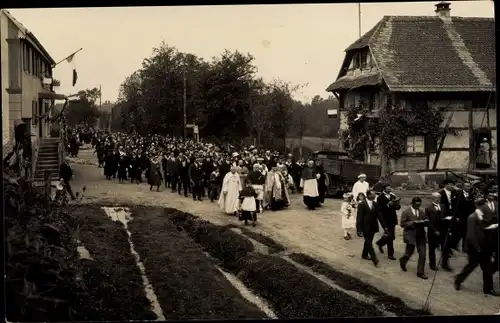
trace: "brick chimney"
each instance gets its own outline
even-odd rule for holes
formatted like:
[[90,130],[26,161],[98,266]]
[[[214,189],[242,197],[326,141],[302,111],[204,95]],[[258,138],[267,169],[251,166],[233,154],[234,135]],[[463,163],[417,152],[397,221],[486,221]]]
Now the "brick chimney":
[[450,11],[451,11],[450,7],[450,3],[443,1],[441,1],[441,2],[435,5],[436,9],[435,12],[438,17],[443,18],[450,18]]

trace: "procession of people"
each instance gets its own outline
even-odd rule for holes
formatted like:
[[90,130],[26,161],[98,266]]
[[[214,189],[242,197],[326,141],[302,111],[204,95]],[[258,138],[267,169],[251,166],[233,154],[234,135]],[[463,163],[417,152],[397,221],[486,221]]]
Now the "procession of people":
[[[144,137],[122,133],[113,133],[93,131],[91,137],[83,139],[93,144],[97,155],[99,167],[103,168],[106,179],[139,184],[146,181],[152,189],[159,191],[162,185],[174,192],[199,202],[206,198],[212,202],[217,202],[223,214],[237,217],[246,224],[257,225],[258,215],[267,210],[277,211],[290,207],[290,194],[302,192],[304,207],[311,211],[323,205],[328,185],[328,179],[320,163],[314,160],[294,160],[291,155],[285,156],[273,151],[260,149],[252,146],[237,149],[229,145],[221,147],[209,142],[185,140],[155,135]],[[361,258],[379,265],[376,249],[393,261],[398,260],[394,246],[398,224],[403,230],[403,240],[405,247],[399,258],[399,266],[403,272],[407,272],[407,263],[416,251],[418,256],[417,277],[427,280],[426,269],[453,272],[450,259],[460,250],[468,255],[469,263],[455,278],[455,289],[460,289],[462,283],[478,265],[483,272],[484,294],[497,295],[493,289],[493,276],[499,269],[497,197],[495,193],[482,194],[470,185],[445,181],[441,190],[431,195],[431,203],[424,205],[421,197],[413,197],[410,206],[402,209],[399,221],[397,212],[401,209],[400,200],[392,191],[392,187],[386,183],[370,185],[365,174],[360,174],[351,191],[346,193],[340,211],[342,215],[340,224],[344,232],[344,240],[364,239]],[[436,249],[441,251],[441,259],[436,258]],[[375,234],[382,233],[378,240],[374,242]],[[72,136],[78,133],[73,130]]]
[[[159,191],[162,185],[174,192],[187,197],[191,195],[193,200],[200,201],[207,197],[211,202],[217,201],[221,209],[227,214],[242,217],[242,205],[247,204],[240,201],[243,193],[247,194],[250,189],[255,193],[255,210],[251,211],[256,214],[269,210],[276,211],[290,207],[290,193],[303,192],[305,205],[312,210],[323,205],[326,192],[327,178],[321,165],[309,160],[306,164],[302,159],[294,160],[291,154],[285,156],[275,151],[259,149],[252,146],[236,149],[231,146],[221,147],[207,142],[177,139],[173,137],[154,135],[144,137],[122,133],[101,132],[93,130],[71,129],[68,141],[77,145],[84,142],[93,144],[98,161],[98,167],[103,169],[106,180],[118,179],[119,183],[131,182],[137,184],[148,182],[151,190],[155,189]],[[84,131],[91,134],[90,138],[80,134]],[[74,155],[78,155],[78,150],[73,148]]]

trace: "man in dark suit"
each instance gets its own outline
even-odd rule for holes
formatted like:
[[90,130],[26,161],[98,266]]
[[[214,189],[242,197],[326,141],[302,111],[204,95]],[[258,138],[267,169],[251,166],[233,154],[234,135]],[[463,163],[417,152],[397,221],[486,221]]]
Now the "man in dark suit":
[[357,217],[356,221],[357,231],[363,233],[364,243],[362,254],[362,259],[371,260],[376,267],[379,262],[375,253],[373,246],[374,235],[379,231],[379,222],[387,233],[387,229],[380,214],[380,210],[378,204],[374,201],[375,197],[375,193],[369,190],[365,200],[358,204],[357,211]]
[[443,245],[443,236],[442,231],[443,229],[445,234],[447,232],[447,228],[443,228],[442,224],[442,220],[444,216],[443,206],[439,204],[441,200],[441,195],[438,191],[432,194],[432,203],[426,207],[425,211],[425,215],[429,220],[428,230],[427,233],[428,243],[429,265],[431,270],[437,271],[436,260],[436,250],[438,247]]
[[[487,196],[486,204],[487,206],[484,211],[484,222],[485,226],[487,226],[499,223],[498,211],[497,194],[489,192]],[[499,237],[498,228],[490,230],[486,230],[486,238],[492,254],[494,261],[492,267],[493,273],[500,270],[500,266],[499,243],[498,241]]]
[[456,233],[455,242],[458,246],[458,243],[461,239],[462,243],[461,246],[463,252],[465,249],[465,239],[467,223],[467,218],[475,209],[473,197],[470,192],[470,183],[457,183],[454,188],[456,199],[455,217],[456,223]]
[[176,192],[177,188],[178,181],[179,175],[179,164],[176,159],[174,155],[174,153],[171,153],[166,163],[166,170],[165,168],[166,180],[168,177],[169,184],[171,187],[172,192]]
[[448,228],[441,233],[447,235],[443,237],[444,243],[442,249],[442,268],[446,271],[453,271],[449,265],[449,259],[452,254],[452,249],[456,249],[458,242],[457,238],[459,237],[458,222],[456,217],[457,203],[457,195],[453,188],[453,182],[449,180],[444,180],[444,188],[440,190],[441,198],[441,204],[444,208],[443,213],[444,211],[443,225]]
[[403,227],[403,238],[406,245],[405,254],[400,259],[400,265],[402,270],[406,272],[407,270],[406,265],[416,248],[418,253],[417,277],[424,279],[429,279],[425,274],[426,252],[426,243],[427,243],[425,227],[429,221],[425,214],[420,208],[422,201],[420,197],[414,197],[412,200],[411,206],[403,211],[401,215],[401,227]]
[[380,238],[376,243],[381,253],[384,253],[383,247],[387,244],[388,258],[392,260],[396,259],[394,256],[394,249],[393,242],[395,239],[395,228],[398,222],[397,213],[395,212],[401,208],[399,204],[400,203],[394,204],[396,197],[392,192],[392,187],[388,184],[384,184],[381,189],[383,190],[377,199],[377,205],[379,206],[382,219],[387,228],[387,234]]
[[179,181],[177,185],[177,191],[180,196],[181,194],[181,186],[185,197],[189,196],[188,195],[189,185],[189,167],[190,165],[187,157],[183,155],[179,155],[178,162],[177,160],[178,165]]
[[70,184],[70,180],[74,178],[73,172],[69,164],[69,159],[70,158],[66,157],[63,162],[60,166],[59,170],[59,174],[60,178],[72,200],[75,200],[76,198],[72,190],[72,188]]
[[202,167],[201,160],[200,158],[196,158],[193,163],[189,166],[189,178],[192,190],[192,192],[193,200],[197,200],[201,201],[202,199],[202,192],[203,172]]
[[491,295],[498,296],[493,289],[493,277],[492,270],[491,255],[485,233],[484,218],[484,212],[486,211],[487,205],[486,201],[482,200],[478,200],[476,203],[476,211],[469,216],[467,222],[466,245],[466,249],[468,256],[468,262],[461,272],[455,277],[454,286],[456,290],[460,290],[462,284],[471,273],[479,266],[480,266],[483,273],[483,293]]

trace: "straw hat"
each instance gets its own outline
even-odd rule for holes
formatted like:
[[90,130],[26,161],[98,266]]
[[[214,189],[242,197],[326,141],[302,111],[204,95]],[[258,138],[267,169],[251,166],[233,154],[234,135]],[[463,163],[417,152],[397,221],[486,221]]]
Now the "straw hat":
[[358,175],[357,179],[358,177],[358,179],[363,178],[367,178],[367,175],[363,173],[359,174],[361,175]]

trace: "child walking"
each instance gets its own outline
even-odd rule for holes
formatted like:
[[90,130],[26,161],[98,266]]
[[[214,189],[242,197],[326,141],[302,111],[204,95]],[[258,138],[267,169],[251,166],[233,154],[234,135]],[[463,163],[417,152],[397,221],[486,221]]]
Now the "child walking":
[[352,239],[351,232],[355,228],[356,222],[356,210],[353,204],[353,195],[350,193],[345,193],[343,196],[343,201],[341,205],[342,223],[342,227],[344,231],[344,240],[348,240]]
[[239,196],[241,213],[240,220],[244,221],[245,225],[248,225],[248,221],[251,220],[254,227],[256,224],[257,218],[257,214],[256,209],[257,211],[256,202],[257,194],[252,186],[252,182],[247,180],[245,184],[245,188],[241,191]]

